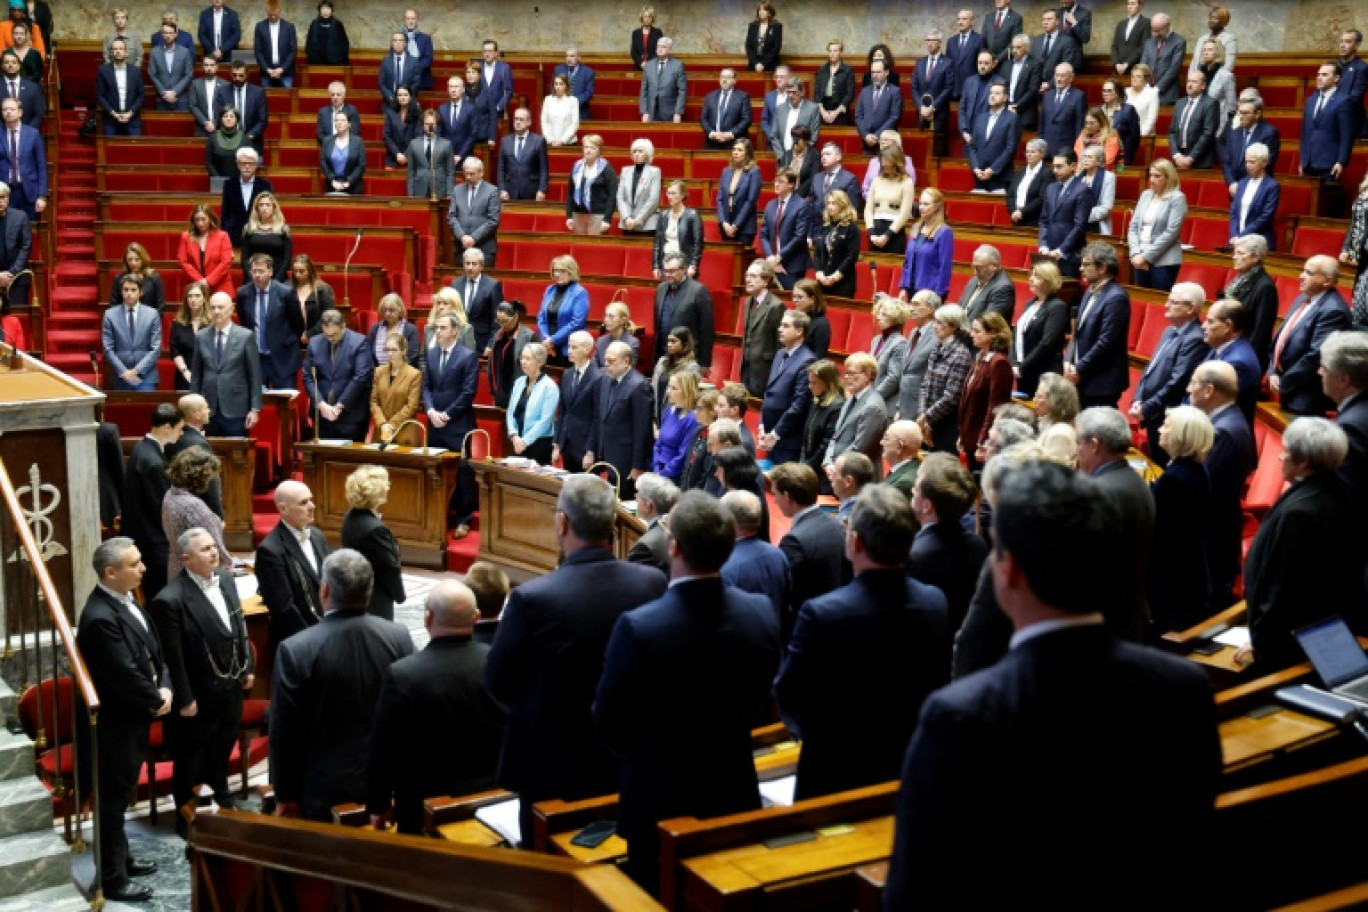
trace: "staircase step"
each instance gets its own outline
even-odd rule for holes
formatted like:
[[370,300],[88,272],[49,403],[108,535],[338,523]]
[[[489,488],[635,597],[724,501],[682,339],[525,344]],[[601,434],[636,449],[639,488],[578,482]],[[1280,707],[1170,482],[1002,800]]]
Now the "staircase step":
[[6,723],[11,720],[17,719],[17,696],[4,680],[0,678],[0,723]]
[[90,908],[90,904],[72,884],[68,883],[61,886],[57,886],[0,900],[0,912],[83,912]]
[[83,276],[88,276],[91,284],[94,284],[98,273],[98,268],[93,261],[80,262],[76,261],[65,261],[56,265],[55,275],[67,282],[73,282]]
[[94,249],[93,244],[88,243],[84,244],[65,244],[59,243],[57,247],[57,253],[60,258],[67,259],[92,260],[94,256]]
[[50,829],[51,808],[49,798],[48,825],[41,831],[0,839],[0,897],[15,897],[26,893],[69,884],[71,851],[62,838]]
[[0,726],[0,781],[13,779],[18,777],[32,778],[34,774],[34,757],[33,742],[26,735],[13,733]]
[[91,330],[53,330],[45,333],[48,349],[52,352],[64,352],[81,353],[99,349],[101,345],[100,330],[98,328]]
[[31,766],[27,775],[22,778],[0,781],[0,837],[14,836],[52,827],[53,797],[32,772]]
[[81,329],[89,329],[99,324],[102,316],[93,306],[83,310],[54,310],[47,315],[46,319],[47,331]]

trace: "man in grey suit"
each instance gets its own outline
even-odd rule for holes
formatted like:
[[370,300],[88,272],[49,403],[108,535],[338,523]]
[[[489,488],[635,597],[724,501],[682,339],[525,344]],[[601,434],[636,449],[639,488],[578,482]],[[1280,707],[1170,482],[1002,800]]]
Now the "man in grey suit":
[[861,452],[869,457],[875,468],[876,481],[882,475],[882,448],[881,441],[888,417],[885,401],[873,387],[878,368],[876,358],[866,353],[857,353],[847,357],[844,366],[844,379],[848,398],[842,408],[834,434],[823,460],[823,465],[829,477],[833,474],[836,457],[849,450]]
[[[217,72],[218,63],[213,56],[207,55],[203,59],[202,70],[203,78],[194,80],[189,87],[188,107],[195,120],[195,135],[201,137],[216,131],[218,118],[222,110],[231,103],[231,96],[227,81],[219,78]],[[240,119],[243,112],[239,111]]]
[[497,187],[483,180],[484,166],[480,160],[472,156],[466,158],[461,165],[465,181],[463,185],[452,189],[449,221],[458,252],[478,247],[484,254],[486,266],[494,267],[497,248],[497,233],[501,211],[501,204]]
[[123,303],[107,309],[102,318],[102,337],[104,357],[113,375],[115,388],[119,390],[156,391],[158,378],[156,363],[161,351],[161,320],[155,309],[140,303],[141,281],[135,277],[125,277],[120,288]]
[[1174,165],[1180,170],[1213,168],[1216,164],[1217,137],[1220,127],[1220,114],[1218,102],[1206,95],[1206,75],[1199,70],[1188,75],[1186,82],[1186,97],[1179,100],[1174,109],[1169,134],[1169,146]]
[[474,330],[477,353],[484,351],[494,333],[495,313],[497,307],[504,300],[502,285],[498,279],[483,274],[485,262],[484,253],[477,247],[466,249],[462,254],[463,275],[452,279],[451,285],[460,295],[465,307],[467,317]]
[[670,253],[665,256],[663,262],[665,280],[657,288],[655,299],[655,359],[665,356],[669,333],[677,327],[688,328],[695,344],[694,353],[699,366],[706,372],[712,361],[714,322],[711,293],[701,282],[688,277],[685,267],[686,260],[682,254]]
[[805,85],[801,79],[793,78],[788,82],[783,98],[776,105],[768,140],[771,151],[779,157],[781,164],[786,162],[793,145],[791,131],[794,126],[806,126],[811,135],[810,144],[812,148],[819,148],[818,143],[821,124],[821,113],[818,105],[804,97]]
[[764,397],[773,362],[779,347],[778,328],[781,320],[787,311],[783,301],[768,290],[774,279],[773,269],[765,260],[757,259],[748,266],[743,279],[747,296],[741,303],[743,318],[743,333],[741,343],[741,355],[740,379],[752,396]]
[[646,63],[643,68],[639,105],[642,122],[681,122],[687,99],[687,78],[683,63],[670,55],[674,39],[663,37],[658,40],[656,58]]
[[909,303],[915,324],[908,341],[908,348],[899,382],[895,414],[900,419],[913,421],[919,414],[920,389],[927,367],[930,355],[938,342],[930,322],[935,310],[941,306],[941,300],[937,294],[927,289],[914,294]]
[[161,30],[163,45],[150,50],[148,72],[157,92],[157,110],[180,111],[188,110],[187,91],[194,76],[194,66],[192,53],[176,43],[178,29],[174,25],[163,23]]
[[252,331],[233,323],[234,301],[227,293],[217,292],[211,296],[209,308],[211,324],[197,334],[192,364],[190,391],[204,397],[213,415],[204,429],[206,436],[228,436],[243,437],[258,421],[262,404],[262,375],[255,337]]
[[653,566],[668,575],[670,563],[667,544],[667,534],[663,521],[673,508],[680,495],[679,488],[668,479],[652,472],[643,474],[637,481],[638,518],[647,524],[646,531],[630,549],[626,557],[629,562]]
[[1173,32],[1170,17],[1165,13],[1156,13],[1150,21],[1151,37],[1146,41],[1141,61],[1150,67],[1161,104],[1172,105],[1180,96],[1182,64],[1186,51],[1185,39]]
[[436,134],[438,118],[436,110],[426,110],[424,114],[424,135],[416,138],[411,142],[406,153],[407,162],[406,193],[412,197],[430,197],[448,199],[454,180],[454,167],[453,152],[449,142]]
[[989,311],[999,313],[1010,327],[1013,322],[1016,292],[1010,277],[1002,268],[1000,250],[990,245],[982,245],[972,255],[972,266],[975,276],[966,285],[961,296],[961,305],[965,312],[966,322],[970,323]]

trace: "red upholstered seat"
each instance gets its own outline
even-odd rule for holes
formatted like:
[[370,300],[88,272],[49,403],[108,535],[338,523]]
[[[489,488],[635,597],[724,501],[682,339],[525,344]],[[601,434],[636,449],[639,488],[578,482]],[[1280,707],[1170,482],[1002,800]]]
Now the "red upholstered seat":
[[1262,518],[1281,494],[1286,485],[1282,474],[1280,458],[1283,450],[1283,442],[1279,433],[1261,422],[1256,421],[1253,428],[1258,455],[1257,467],[1250,479],[1243,503],[1245,511],[1258,518]]
[[1164,331],[1169,325],[1165,318],[1162,305],[1154,304],[1138,305],[1132,301],[1132,308],[1143,307],[1145,313],[1140,335],[1135,349],[1136,353],[1149,357],[1152,356]]

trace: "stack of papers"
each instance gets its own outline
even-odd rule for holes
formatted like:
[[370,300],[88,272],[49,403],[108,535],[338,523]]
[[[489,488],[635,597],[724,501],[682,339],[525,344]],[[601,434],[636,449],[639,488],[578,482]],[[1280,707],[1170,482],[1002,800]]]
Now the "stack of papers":
[[506,840],[510,847],[518,847],[521,843],[519,816],[520,801],[516,798],[482,807],[475,812],[475,818],[496,832]]

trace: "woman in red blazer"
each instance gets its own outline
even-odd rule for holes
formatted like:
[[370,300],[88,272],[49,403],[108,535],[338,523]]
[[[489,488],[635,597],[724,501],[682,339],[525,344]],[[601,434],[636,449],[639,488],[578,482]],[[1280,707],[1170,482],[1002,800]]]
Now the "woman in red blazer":
[[970,470],[982,469],[993,410],[1010,400],[1015,376],[1008,355],[1012,338],[1011,329],[1001,315],[990,311],[974,319],[971,328],[971,342],[977,353],[962,392],[958,415],[960,433],[959,448],[966,456]]
[[183,271],[191,282],[202,281],[209,285],[211,292],[222,292],[232,295],[236,291],[230,276],[233,254],[230,237],[227,232],[220,229],[218,219],[208,205],[200,204],[193,210],[189,223],[189,230],[182,234],[178,257]]

